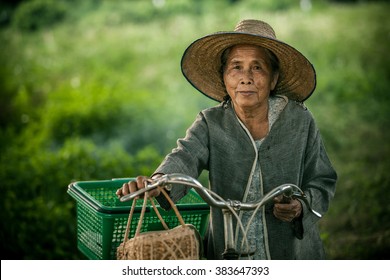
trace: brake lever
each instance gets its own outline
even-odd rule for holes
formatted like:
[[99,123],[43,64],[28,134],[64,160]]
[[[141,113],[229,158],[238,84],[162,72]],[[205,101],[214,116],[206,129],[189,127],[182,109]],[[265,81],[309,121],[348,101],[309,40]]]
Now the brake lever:
[[320,218],[323,216],[318,212],[313,209],[312,208],[309,202],[305,193],[304,192],[296,191],[291,194],[292,199],[293,198],[297,198],[302,200],[310,211],[315,215]]

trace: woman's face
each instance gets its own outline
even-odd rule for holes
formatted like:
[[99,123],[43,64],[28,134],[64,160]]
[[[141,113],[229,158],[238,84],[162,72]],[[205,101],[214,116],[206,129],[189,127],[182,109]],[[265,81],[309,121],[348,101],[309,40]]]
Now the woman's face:
[[278,73],[273,73],[271,66],[269,53],[264,49],[260,47],[251,45],[238,45],[231,48],[230,52],[227,55],[226,63],[224,68],[223,75],[224,82],[227,92],[231,98],[234,105],[237,109],[248,111],[261,107],[267,101],[271,91],[274,89],[278,78]]

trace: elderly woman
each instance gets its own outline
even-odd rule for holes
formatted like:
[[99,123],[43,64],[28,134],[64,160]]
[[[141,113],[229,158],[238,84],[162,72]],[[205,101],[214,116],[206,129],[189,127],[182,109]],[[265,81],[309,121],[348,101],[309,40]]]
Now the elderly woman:
[[[151,177],[172,173],[182,173],[197,178],[204,169],[209,171],[210,188],[224,198],[249,202],[258,200],[276,186],[286,183],[296,184],[305,192],[313,208],[323,214],[327,211],[335,190],[337,176],[328,158],[318,129],[311,114],[303,103],[314,91],[316,83],[315,70],[308,60],[294,48],[276,39],[274,31],[267,23],[256,20],[243,20],[238,24],[233,32],[219,32],[204,37],[192,43],[187,49],[182,58],[182,70],[184,75],[191,84],[205,95],[220,102],[218,106],[202,111],[188,130],[185,138],[178,140],[178,145],[164,160]],[[242,257],[253,259],[325,259],[324,250],[317,226],[319,218],[314,215],[297,199],[287,200],[277,197],[273,204],[258,212],[247,234],[249,246],[238,247]],[[207,240],[206,252],[209,259],[219,259],[224,249],[222,212],[218,209],[211,209],[211,216]],[[139,176],[135,182],[126,183],[117,191],[118,197],[143,187],[147,177]],[[170,195],[175,202],[184,196],[189,189],[183,188],[172,188]],[[163,207],[169,207],[156,189],[151,195],[155,195]],[[241,219],[245,225],[252,213],[241,213]],[[238,239],[242,241],[242,236],[237,226]]]

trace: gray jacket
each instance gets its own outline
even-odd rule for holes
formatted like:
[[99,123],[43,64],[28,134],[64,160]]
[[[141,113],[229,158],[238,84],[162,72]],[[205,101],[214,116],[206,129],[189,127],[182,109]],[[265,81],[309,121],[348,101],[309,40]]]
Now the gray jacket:
[[[331,200],[334,195],[337,176],[328,158],[318,129],[311,114],[302,104],[289,100],[286,106],[279,116],[257,153],[253,138],[237,117],[230,103],[222,103],[215,107],[202,111],[188,130],[185,139],[178,139],[178,147],[168,154],[155,173],[182,173],[197,178],[203,170],[208,170],[211,189],[226,199],[243,200],[246,191],[249,187],[257,159],[260,156],[261,174],[263,182],[263,193],[267,193],[275,187],[285,183],[295,184],[301,187],[306,194],[313,209],[323,214],[327,211]],[[314,215],[303,204],[303,214],[300,219],[290,223],[284,222],[276,218],[273,214],[273,206],[269,205],[265,207],[265,245],[271,259],[324,259],[325,256],[317,225],[319,219]],[[206,252],[209,259],[220,259],[224,248],[224,240],[222,212],[218,209],[211,209],[211,220],[208,231]],[[175,202],[187,193],[187,188],[173,188],[170,194]],[[170,208],[163,199],[158,199],[163,208]]]

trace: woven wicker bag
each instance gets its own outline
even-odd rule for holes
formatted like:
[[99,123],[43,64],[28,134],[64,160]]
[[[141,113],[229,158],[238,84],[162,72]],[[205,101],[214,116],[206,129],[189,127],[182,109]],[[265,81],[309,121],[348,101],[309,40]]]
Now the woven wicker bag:
[[[128,240],[132,218],[135,206],[135,199],[133,202],[130,212],[126,230],[123,242],[117,247],[117,260],[195,260],[200,258],[201,241],[200,234],[193,225],[185,224],[183,218],[175,205],[164,189],[159,188],[171,205],[179,221],[180,225],[172,229],[169,229],[159,212],[152,199],[147,197],[146,192],[136,231],[134,237]],[[147,199],[150,201],[165,230],[140,233],[146,206]]]

